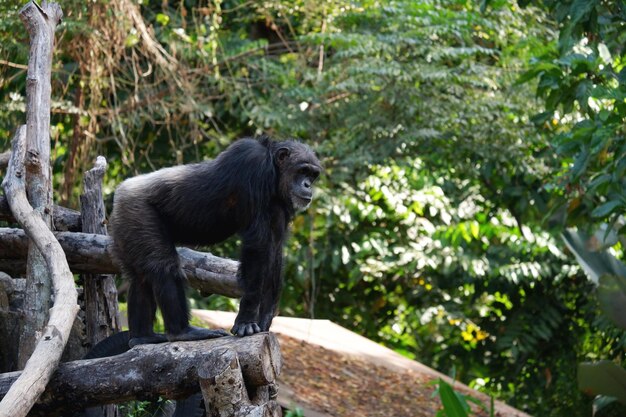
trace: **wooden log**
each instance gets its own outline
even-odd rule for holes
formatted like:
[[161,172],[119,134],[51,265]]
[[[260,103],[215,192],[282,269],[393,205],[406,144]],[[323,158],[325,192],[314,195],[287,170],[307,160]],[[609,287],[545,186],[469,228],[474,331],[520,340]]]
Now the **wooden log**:
[[[188,248],[177,248],[180,258],[182,267],[192,287],[197,289],[204,294],[219,294],[231,297],[240,297],[242,293],[237,281],[238,262],[230,259],[217,257],[209,253],[195,251]],[[77,273],[119,273],[119,268],[113,263],[110,253],[111,239],[107,236],[93,234],[66,232],[56,232],[55,236],[65,251],[71,270]],[[22,230],[10,228],[0,228],[0,270],[14,275],[24,272],[25,264],[24,259],[27,249],[28,239]]]
[[250,404],[237,355],[234,351],[224,348],[212,352],[207,359],[198,370],[199,381],[208,415],[215,417],[229,417],[234,416],[240,412],[244,407],[249,408]]
[[[52,210],[53,220],[53,229],[57,231],[70,231],[79,232],[82,230],[81,215],[79,211],[74,210],[60,206],[54,205]],[[0,195],[0,220],[16,223],[10,210],[6,197]]]
[[207,415],[214,417],[246,417],[261,416],[265,417],[282,416],[281,409],[275,401],[271,401],[261,404],[253,404],[250,400],[243,377],[237,352],[227,348],[217,349],[210,353],[206,361],[199,367],[198,372],[199,381],[206,408]]
[[[160,396],[171,399],[184,398],[199,391],[197,370],[209,357],[213,351],[227,349],[236,352],[246,385],[257,386],[269,384],[276,380],[282,366],[282,359],[276,335],[269,333],[261,333],[251,336],[240,338],[234,336],[202,341],[167,343],[155,345],[140,345],[120,355],[105,358],[75,361],[61,364],[29,416],[43,416],[70,415],[74,411],[99,404],[126,402],[132,400],[152,400]],[[0,375],[0,399],[4,396],[8,388],[21,373],[14,372]]]
[[[66,232],[55,232],[55,236],[65,251],[71,270],[77,273],[110,273],[117,271],[111,260],[107,250],[109,238],[101,235]],[[23,230],[12,228],[0,228],[0,270],[16,276],[24,272],[26,267],[25,259],[28,247],[28,239]]]

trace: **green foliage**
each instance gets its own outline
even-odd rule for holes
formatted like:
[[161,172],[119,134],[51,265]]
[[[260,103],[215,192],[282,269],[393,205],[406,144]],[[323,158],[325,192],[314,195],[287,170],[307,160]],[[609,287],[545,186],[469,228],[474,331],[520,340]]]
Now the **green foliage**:
[[[472,410],[469,403],[473,403],[485,411],[487,411],[487,407],[479,400],[471,396],[463,394],[453,389],[453,387],[441,378],[437,379],[439,380],[433,381],[433,385],[438,385],[432,396],[439,396],[443,407],[443,409],[439,410],[436,415],[438,417],[467,417],[473,414]],[[492,400],[490,414],[493,417],[494,411],[493,398]]]
[[[545,111],[533,117],[534,122],[551,135],[551,143],[555,150],[563,159],[562,165],[546,189],[551,190],[560,207],[559,222],[577,225],[581,230],[596,231],[592,239],[579,232],[568,230],[564,232],[564,239],[592,280],[598,284],[598,295],[602,309],[613,322],[624,328],[623,310],[625,282],[624,264],[605,248],[612,246],[619,257],[623,257],[624,229],[623,215],[626,208],[626,196],[624,178],[626,163],[625,127],[626,113],[626,51],[623,47],[626,36],[626,4],[622,1],[575,0],[567,1],[519,2],[540,4],[548,10],[559,26],[559,38],[536,56],[529,71],[520,78],[520,82],[538,78],[537,94],[545,100]],[[588,393],[614,396],[624,402],[624,395],[618,389],[626,381],[622,368],[611,362],[581,363],[578,370],[579,386]],[[619,411],[607,412],[613,400],[607,397],[598,397],[594,404],[595,415],[621,415]]]
[[296,407],[296,408],[292,410],[288,410],[285,414],[285,417],[304,417],[304,412],[298,407]]
[[552,144],[555,150],[563,159],[561,172],[553,181],[550,187],[564,201],[570,223],[591,225],[607,221],[621,228],[624,224],[619,219],[626,209],[625,183],[626,155],[624,121],[626,117],[626,52],[623,47],[626,37],[626,5],[621,1],[547,1],[541,2],[560,26],[558,41],[552,43],[533,60],[531,68],[519,81],[538,78],[537,94],[545,100],[545,111],[535,116],[533,121],[552,135]]
[[138,401],[120,405],[119,408],[120,415],[127,417],[158,417],[164,415],[164,410],[170,405],[171,401],[163,399],[159,399],[158,401]]
[[[574,254],[585,271],[598,286],[598,296],[601,307],[608,318],[622,329],[626,328],[625,314],[624,307],[626,303],[626,266],[605,249],[601,248],[592,249],[595,242],[594,237],[590,238],[583,233],[569,229],[564,232],[564,238],[570,249]],[[626,405],[626,371],[615,363],[608,361],[600,361],[595,363],[585,362],[578,365],[578,384],[580,389],[587,394],[598,396],[594,402],[594,415],[612,415],[605,410],[612,408],[617,409],[613,402],[618,401]]]

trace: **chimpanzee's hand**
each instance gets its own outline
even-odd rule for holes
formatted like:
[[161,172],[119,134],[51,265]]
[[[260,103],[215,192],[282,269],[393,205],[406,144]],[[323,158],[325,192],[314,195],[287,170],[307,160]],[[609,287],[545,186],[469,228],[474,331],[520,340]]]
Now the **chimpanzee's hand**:
[[259,326],[256,322],[246,322],[238,323],[236,322],[230,332],[235,335],[240,337],[252,335],[261,332],[261,328]]

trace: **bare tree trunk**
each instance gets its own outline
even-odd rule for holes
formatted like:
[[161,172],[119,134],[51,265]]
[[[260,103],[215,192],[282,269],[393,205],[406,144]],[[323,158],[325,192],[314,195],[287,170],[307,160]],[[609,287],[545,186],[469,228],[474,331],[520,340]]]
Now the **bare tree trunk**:
[[[52,194],[50,156],[50,111],[51,89],[51,68],[55,29],[62,16],[61,8],[55,3],[43,3],[41,8],[32,1],[20,9],[20,17],[27,28],[31,39],[26,87],[27,93],[26,158],[25,162],[26,172],[26,191],[31,205],[47,226],[51,227]],[[35,348],[36,343],[47,320],[51,302],[52,286],[50,276],[42,255],[31,243],[29,250],[27,268],[27,285],[25,297],[25,314],[20,345],[19,367],[23,367]]]
[[[109,336],[121,330],[119,320],[118,311],[117,290],[114,275],[104,275],[84,274],[82,277],[83,281],[85,312],[85,321],[88,346],[94,346]],[[98,156],[94,168],[84,173],[84,194],[80,196],[82,224],[83,232],[107,235],[105,207],[102,195],[102,183],[107,167],[106,158]],[[107,405],[90,410],[90,416],[114,417],[118,415],[118,408],[114,405]]]

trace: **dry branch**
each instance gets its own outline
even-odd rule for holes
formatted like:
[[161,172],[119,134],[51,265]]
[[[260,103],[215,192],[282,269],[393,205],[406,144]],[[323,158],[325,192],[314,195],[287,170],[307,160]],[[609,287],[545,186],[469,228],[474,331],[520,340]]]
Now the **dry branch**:
[[[239,262],[229,259],[217,257],[209,253],[195,251],[188,248],[178,248],[181,264],[191,286],[206,294],[219,294],[231,297],[240,297],[242,293],[236,279]],[[119,272],[119,268],[114,264],[110,255],[111,240],[108,236],[82,233],[62,232],[55,232],[55,236],[65,251],[71,270],[77,273],[83,273],[106,274]],[[11,228],[0,228],[0,270],[16,276],[25,270],[25,256],[27,251],[28,239],[22,230]]]
[[[267,385],[274,382],[282,367],[282,359],[276,335],[268,333],[262,333],[244,338],[230,337],[193,342],[181,342],[138,346],[123,354],[111,357],[78,361],[61,364],[51,380],[45,392],[31,412],[32,416],[68,415],[78,409],[106,403],[117,403],[138,399],[155,399],[160,396],[172,399],[183,398],[199,391],[198,377],[196,371],[211,355],[212,351],[227,349],[236,352],[246,384],[252,387]],[[7,388],[19,375],[19,371],[0,375],[0,399],[6,392]]]

